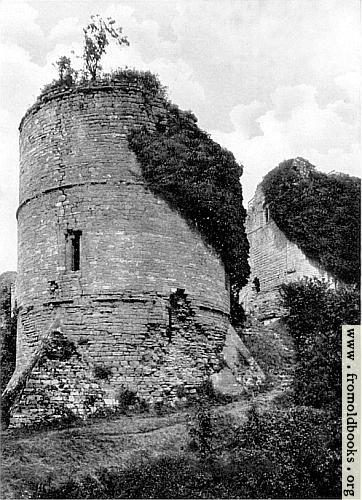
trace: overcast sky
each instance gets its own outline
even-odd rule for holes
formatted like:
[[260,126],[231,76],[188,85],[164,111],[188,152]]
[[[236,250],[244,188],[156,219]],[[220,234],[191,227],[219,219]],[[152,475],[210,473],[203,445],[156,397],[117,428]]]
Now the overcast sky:
[[72,48],[81,56],[82,28],[88,23],[90,15],[98,13],[104,17],[112,16],[123,29],[131,44],[129,48],[110,47],[103,64],[105,70],[125,66],[153,70],[168,87],[170,98],[182,108],[192,110],[199,119],[199,125],[221,144],[233,152],[238,162],[244,165],[243,186],[245,203],[252,197],[256,186],[267,172],[285,159],[302,155],[325,173],[334,170],[360,176],[360,118],[359,114],[360,0],[78,0],[3,0],[0,5],[1,140],[0,231],[0,272],[16,269],[16,226],[15,213],[18,202],[18,125],[22,116],[38,95],[40,88],[57,76],[52,65],[60,55],[69,55]]

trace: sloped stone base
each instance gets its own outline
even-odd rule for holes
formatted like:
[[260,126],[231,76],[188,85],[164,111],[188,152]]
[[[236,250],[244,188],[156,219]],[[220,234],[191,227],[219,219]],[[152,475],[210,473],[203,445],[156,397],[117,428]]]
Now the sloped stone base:
[[213,374],[210,378],[215,391],[224,395],[237,396],[259,388],[265,380],[265,375],[256,362],[232,326],[230,325],[228,331],[224,348],[222,352],[223,358],[226,365],[220,372]]
[[10,427],[18,427],[24,425],[44,424],[64,420],[68,421],[77,418],[83,418],[92,414],[106,406],[107,397],[106,390],[94,376],[88,361],[75,352],[68,360],[50,359],[44,359],[39,361],[32,371],[18,400],[12,407],[10,421]]

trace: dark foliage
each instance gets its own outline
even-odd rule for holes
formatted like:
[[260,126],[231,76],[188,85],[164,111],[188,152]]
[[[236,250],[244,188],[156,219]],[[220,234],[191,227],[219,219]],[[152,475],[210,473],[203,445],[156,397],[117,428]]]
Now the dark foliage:
[[111,377],[112,373],[112,370],[110,366],[96,365],[94,368],[94,377],[103,380],[107,380]]
[[55,64],[53,64],[57,69],[59,77],[59,85],[70,86],[74,83],[76,79],[78,74],[72,67],[70,58],[65,56],[61,56]]
[[147,104],[148,98],[158,96],[165,99],[166,97],[166,87],[162,86],[157,76],[149,71],[140,71],[133,69],[125,68],[127,69],[120,69],[116,70],[111,73],[104,73],[102,76],[101,81],[110,82],[108,83],[126,82],[130,84],[133,84],[140,88]]
[[17,322],[16,311],[13,311],[13,316],[11,316],[11,283],[13,280],[10,275],[10,273],[4,273],[0,279],[0,352],[0,388],[2,393],[11,377],[15,368],[16,354],[16,326]]
[[245,461],[248,455],[254,466],[258,479],[254,484],[254,489],[255,498],[338,498],[340,494],[341,482],[341,418],[332,413],[304,407],[296,407],[286,411],[274,411],[259,415],[255,408],[251,410],[247,424],[236,433],[231,445]]
[[297,363],[294,379],[294,389],[296,402],[300,404],[309,405],[319,408],[330,406],[339,412],[341,401],[341,330],[342,324],[360,324],[359,291],[354,287],[341,287],[336,290],[330,289],[327,284],[316,279],[309,279],[293,283],[281,285],[281,292],[285,306],[289,312],[285,319],[291,335],[295,340],[295,344]]
[[262,185],[266,201],[270,207],[270,212],[275,222],[288,238],[299,246],[308,257],[315,260],[324,268],[345,283],[359,283],[360,275],[360,179],[342,174],[326,174],[316,171],[314,166],[307,164],[307,168],[302,170],[294,165],[294,160],[287,160],[274,169],[265,176]]
[[188,423],[188,432],[189,436],[188,449],[193,452],[203,461],[209,462],[216,461],[225,450],[227,443],[233,440],[235,436],[234,431],[239,428],[235,423],[232,417],[226,416],[214,411],[211,405],[214,403],[207,400],[200,400],[194,407],[193,412],[190,416]]
[[[166,89],[159,81],[156,75],[148,71],[140,71],[133,69],[119,69],[109,73],[103,73],[94,80],[89,79],[83,75],[76,74],[73,69],[64,68],[64,76],[59,75],[59,79],[55,80],[43,88],[38,100],[43,100],[47,93],[52,91],[82,88],[82,89],[103,86],[117,86],[117,84],[129,84],[134,85],[141,89],[147,103],[150,97],[158,95],[162,98],[166,98]],[[67,76],[69,71],[73,71],[71,78]],[[58,66],[61,60],[57,61]]]
[[77,351],[74,342],[67,338],[60,332],[54,332],[53,334],[44,347],[44,354],[41,362],[46,362],[47,359],[65,361],[71,358],[72,356],[77,355]]
[[198,453],[202,459],[209,459],[214,451],[214,440],[211,409],[209,405],[199,404],[196,408],[195,417],[189,428],[189,433],[190,437],[189,448],[190,450]]
[[114,468],[108,469],[104,468],[99,470],[96,474],[85,476],[79,480],[72,478],[57,487],[39,483],[33,498],[127,498],[202,498],[204,493],[208,491],[208,497],[212,497],[212,481],[209,471],[199,470],[197,463],[189,461],[182,457],[163,457],[153,460],[142,460],[125,470],[121,470]]
[[138,403],[139,399],[137,396],[136,392],[131,390],[126,387],[123,387],[118,390],[117,394],[118,410],[121,412],[125,412],[130,406],[134,406]]
[[207,243],[213,247],[221,258],[230,277],[233,315],[235,321],[237,314],[242,315],[238,307],[238,292],[245,285],[249,271],[247,260],[249,249],[244,227],[246,213],[242,203],[242,190],[239,179],[242,174],[242,167],[237,164],[232,154],[217,144],[203,131],[197,125],[195,116],[189,112],[183,112],[176,106],[165,101],[166,115],[162,122],[156,123],[157,132],[151,133],[147,130],[134,130],[129,139],[130,146],[135,152],[142,167],[144,177],[153,193],[167,201],[169,205],[185,217],[193,228],[201,233]]

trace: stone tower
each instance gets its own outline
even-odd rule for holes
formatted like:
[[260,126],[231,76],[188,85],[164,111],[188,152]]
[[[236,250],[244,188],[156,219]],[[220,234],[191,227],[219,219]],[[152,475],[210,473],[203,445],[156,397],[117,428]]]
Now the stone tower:
[[[146,97],[138,84],[120,81],[111,85],[100,84],[46,92],[27,112],[20,125],[20,204],[18,210],[18,266],[17,303],[19,308],[17,369],[22,365],[56,314],[61,317],[63,334],[75,344],[77,351],[76,362],[64,361],[61,375],[71,389],[71,396],[59,386],[57,392],[58,402],[72,408],[71,401],[77,401],[77,411],[81,413],[85,393],[81,379],[75,384],[76,363],[86,363],[88,386],[100,387],[105,401],[112,402],[118,387],[129,387],[147,402],[173,401],[181,394],[191,393],[210,375],[220,369],[220,355],[229,325],[229,292],[224,267],[218,256],[187,223],[181,216],[147,189],[135,156],[128,146],[127,135],[133,126],[146,126],[152,129],[165,112],[160,96]],[[40,386],[52,370],[43,365],[33,376],[35,385]]]

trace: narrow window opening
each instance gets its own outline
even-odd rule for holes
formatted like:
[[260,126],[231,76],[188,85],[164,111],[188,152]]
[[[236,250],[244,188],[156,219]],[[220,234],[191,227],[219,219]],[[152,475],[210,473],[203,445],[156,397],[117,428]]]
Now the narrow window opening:
[[81,247],[81,231],[77,231],[69,230],[66,234],[66,257],[67,269],[74,271],[80,271]]
[[168,309],[168,321],[167,332],[167,337],[170,343],[172,339],[172,311],[170,306]]
[[265,222],[268,223],[270,219],[269,207],[266,207],[264,210],[265,218]]
[[72,270],[77,272],[80,268],[80,233],[78,232],[77,231],[72,239]]

